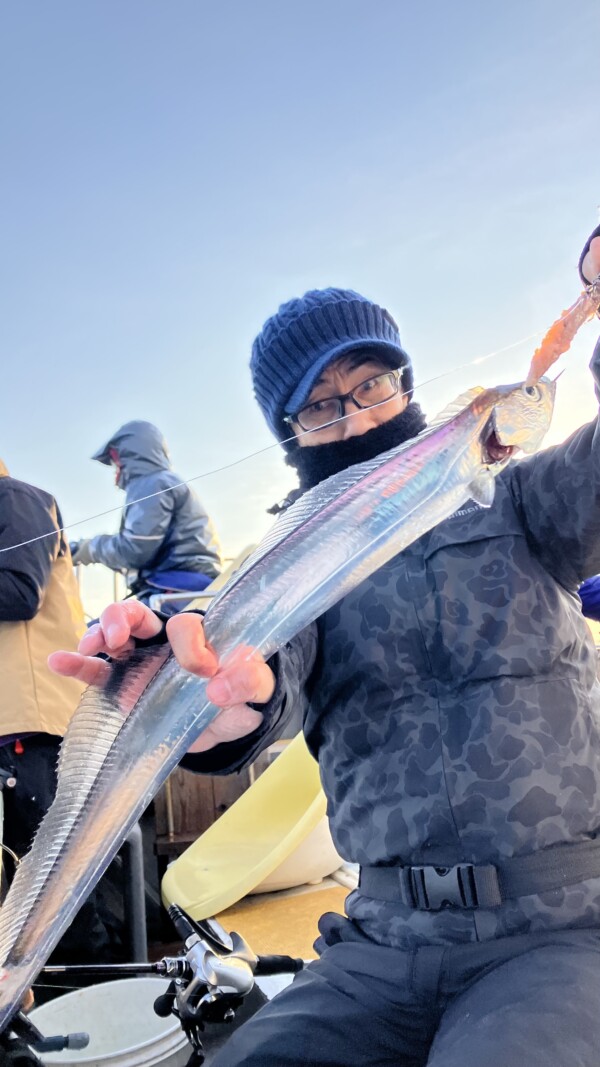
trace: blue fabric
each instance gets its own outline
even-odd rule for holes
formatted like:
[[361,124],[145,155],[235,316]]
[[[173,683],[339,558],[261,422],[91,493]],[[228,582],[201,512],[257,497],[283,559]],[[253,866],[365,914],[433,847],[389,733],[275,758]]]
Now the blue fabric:
[[600,575],[596,575],[584,581],[578,591],[582,604],[582,611],[584,616],[593,620],[600,621]]
[[253,346],[250,366],[256,399],[271,430],[281,441],[290,435],[281,419],[286,414],[293,414],[305,404],[312,388],[324,368],[337,358],[358,348],[372,349],[392,367],[407,366],[402,387],[411,394],[413,387],[412,367],[408,356],[402,347],[398,327],[389,312],[354,291],[330,288],[310,291],[303,296],[285,303],[264,325]]
[[183,592],[189,591],[194,592],[201,592],[213,581],[212,577],[202,573],[172,570],[160,570],[162,571],[151,572],[144,576],[144,582],[161,590]]

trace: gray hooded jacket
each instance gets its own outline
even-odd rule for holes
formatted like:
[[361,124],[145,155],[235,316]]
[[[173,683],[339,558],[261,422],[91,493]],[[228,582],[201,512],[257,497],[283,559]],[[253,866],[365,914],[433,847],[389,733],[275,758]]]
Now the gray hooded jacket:
[[214,578],[220,572],[221,564],[219,545],[213,525],[198,498],[172,469],[165,441],[158,429],[149,422],[137,420],[124,424],[92,458],[107,465],[111,463],[109,449],[118,451],[121,468],[118,486],[126,490],[126,502],[119,532],[113,535],[99,535],[91,539],[89,547],[93,562],[99,562],[115,570],[132,572],[130,585],[136,578],[143,581],[148,574],[160,571],[175,570],[202,573]]

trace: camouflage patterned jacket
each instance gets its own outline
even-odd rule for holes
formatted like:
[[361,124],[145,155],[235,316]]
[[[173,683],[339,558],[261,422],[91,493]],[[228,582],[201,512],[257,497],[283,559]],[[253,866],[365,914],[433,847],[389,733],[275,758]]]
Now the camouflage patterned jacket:
[[[596,422],[583,427],[564,443],[512,464],[498,479],[494,506],[485,510],[472,501],[379,570],[275,656],[277,688],[261,729],[248,740],[218,747],[201,770],[233,770],[247,762],[278,733],[301,701],[307,742],[319,761],[335,845],[346,859],[366,865],[485,863],[595,834],[600,828],[600,688],[595,680],[596,653],[576,593],[583,578],[600,571],[600,431]],[[355,891],[348,900],[348,912],[369,936],[388,944],[482,939],[551,926],[586,925],[600,921],[600,877],[582,884],[541,896],[528,896],[492,910],[424,912],[374,901]],[[600,343],[591,364],[600,383]]]

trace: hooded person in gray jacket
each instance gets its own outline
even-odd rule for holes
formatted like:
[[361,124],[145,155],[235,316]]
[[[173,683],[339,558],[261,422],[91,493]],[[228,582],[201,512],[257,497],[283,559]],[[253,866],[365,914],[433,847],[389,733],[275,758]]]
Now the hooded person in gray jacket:
[[[298,708],[303,710],[305,738],[320,767],[334,842],[342,857],[361,866],[359,887],[346,900],[346,916],[327,914],[320,920],[319,958],[231,1038],[213,1067],[520,1067],[597,1067],[600,1047],[600,687],[596,679],[594,649],[577,592],[583,579],[600,571],[600,426],[597,418],[562,443],[509,465],[497,478],[495,503],[485,510],[472,501],[384,565],[266,662],[244,649],[221,664],[204,639],[201,617],[188,613],[169,620],[165,632],[182,667],[209,679],[206,696],[223,710],[193,745],[184,765],[197,771],[224,773],[241,768],[277,737]],[[297,434],[287,451],[304,489],[351,463],[375,455],[419,432],[423,417],[412,399],[412,372],[394,320],[378,305],[348,290],[320,290],[286,304],[268,321],[254,344],[252,366],[256,398],[279,440]],[[91,683],[107,671],[96,653],[118,654],[132,637],[161,639],[165,624],[141,605],[111,605],[80,645],[80,654],[53,659],[54,667]],[[596,234],[581,258],[587,280],[600,273],[600,237]],[[600,343],[591,362],[600,397]]]
[[129,590],[144,602],[156,590],[200,592],[219,574],[221,569],[220,549],[213,524],[195,493],[172,469],[166,443],[160,431],[150,422],[135,420],[123,425],[91,458],[115,468],[115,484],[127,494],[119,533],[101,534],[71,545],[73,564],[101,563],[112,569],[126,574]]

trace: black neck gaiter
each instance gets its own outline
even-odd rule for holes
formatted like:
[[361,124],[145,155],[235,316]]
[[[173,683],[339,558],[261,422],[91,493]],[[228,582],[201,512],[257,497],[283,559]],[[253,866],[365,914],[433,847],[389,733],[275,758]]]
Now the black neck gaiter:
[[420,405],[415,402],[410,402],[402,413],[361,435],[354,436],[349,439],[311,446],[300,447],[296,445],[291,448],[286,456],[286,463],[296,469],[302,493],[313,487],[330,476],[355,464],[373,459],[378,455],[414,437],[426,427],[426,420]]

